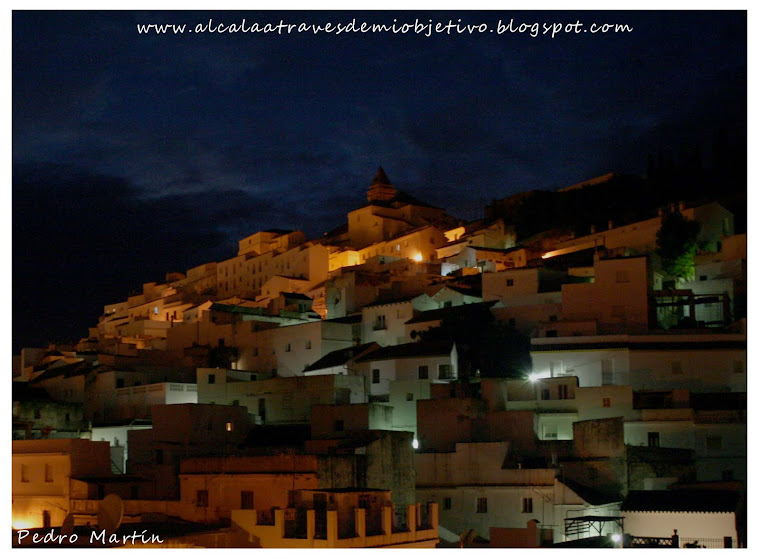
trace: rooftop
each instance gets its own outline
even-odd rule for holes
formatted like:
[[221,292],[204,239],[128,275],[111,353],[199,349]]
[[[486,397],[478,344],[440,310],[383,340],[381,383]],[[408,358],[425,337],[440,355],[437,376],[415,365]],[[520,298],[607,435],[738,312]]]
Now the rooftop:
[[741,500],[739,493],[734,491],[712,490],[652,490],[648,491],[630,491],[628,495],[624,500],[620,508],[621,512],[700,512],[704,513],[711,512],[721,512],[728,513],[737,511]]
[[373,342],[365,344],[359,345],[333,351],[327,354],[311,365],[303,370],[307,372],[343,365],[357,357],[369,352],[373,347],[377,348],[381,347],[377,344]]
[[356,360],[356,362],[364,362],[418,357],[450,355],[452,350],[453,342],[449,341],[432,341],[428,342],[416,342],[379,348],[368,355]]

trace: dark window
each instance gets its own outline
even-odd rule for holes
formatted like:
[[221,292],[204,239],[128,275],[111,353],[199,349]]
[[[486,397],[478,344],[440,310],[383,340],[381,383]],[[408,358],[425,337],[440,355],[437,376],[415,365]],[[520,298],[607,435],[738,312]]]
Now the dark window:
[[199,507],[208,507],[208,490],[197,490],[196,497],[196,505]]
[[155,454],[156,464],[160,465],[164,463],[164,454],[162,449],[157,449],[155,450]]
[[122,388],[125,386],[125,382],[123,378],[117,378],[116,381],[116,388]]
[[514,318],[509,318],[508,323],[509,327],[511,328],[515,328],[516,326],[516,319]]
[[567,385],[559,385],[558,388],[558,399],[568,399],[568,389]]
[[725,481],[733,481],[734,479],[734,474],[733,470],[726,470],[722,471],[722,480]]
[[533,511],[533,499],[531,498],[523,498],[522,501],[522,512],[525,513],[532,513]]
[[418,378],[421,380],[429,379],[428,366],[419,366],[418,369]]
[[379,369],[373,369],[372,372],[372,383],[377,385],[380,381],[380,373]]
[[547,388],[542,390],[542,399],[545,400],[550,400],[551,398],[551,396],[550,389]]
[[725,536],[724,539],[724,548],[733,548],[733,542],[732,537],[728,536]]
[[483,497],[477,499],[477,513],[487,513],[487,498]]
[[336,432],[340,432],[344,431],[344,420],[335,420],[334,425],[334,429]]
[[451,301],[446,301],[443,303],[443,307],[446,308],[448,308],[453,306],[453,302]]
[[264,422],[266,418],[266,399],[264,398],[259,398],[258,403],[258,414],[262,422]]
[[446,510],[450,510],[452,505],[452,501],[450,497],[445,497],[443,501],[443,509]]
[[413,401],[414,399],[414,394],[412,393],[407,393],[406,397],[406,401]]
[[67,413],[65,415],[65,422],[68,423],[71,421],[70,415],[71,414]]
[[131,486],[130,490],[131,492],[131,499],[136,500],[140,499],[139,498],[139,487],[137,486]]
[[651,447],[659,447],[660,445],[660,436],[659,432],[648,432],[648,446]]
[[547,330],[546,332],[546,336],[547,338],[558,337],[558,331],[556,330]]
[[35,409],[34,412],[34,418],[36,419],[40,419],[41,417],[41,412],[39,409]]
[[51,514],[49,510],[43,510],[43,528],[50,528],[52,524],[51,523]]
[[453,369],[452,365],[448,364],[439,365],[439,379],[447,380],[452,378]]
[[507,279],[506,280],[506,286],[509,287],[514,286],[514,279],[510,278],[509,278]]
[[254,491],[241,491],[241,509],[247,510],[251,510],[255,508],[254,505]]

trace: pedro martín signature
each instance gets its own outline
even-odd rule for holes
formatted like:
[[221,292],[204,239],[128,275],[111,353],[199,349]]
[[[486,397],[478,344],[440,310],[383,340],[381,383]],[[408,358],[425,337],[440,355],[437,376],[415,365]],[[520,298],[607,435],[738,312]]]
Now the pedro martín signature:
[[144,544],[151,543],[163,543],[163,541],[157,534],[149,534],[146,529],[141,532],[135,531],[131,534],[124,534],[120,535],[112,534],[107,534],[106,530],[94,531],[89,535],[89,540],[88,542],[85,535],[80,543],[80,537],[76,534],[55,534],[52,528],[49,532],[44,533],[36,532],[31,535],[31,542],[23,541],[30,536],[30,530],[19,530],[17,537],[17,545],[30,544],[56,545],[77,544],[88,543],[92,545],[114,545],[119,544],[123,545],[140,543]]

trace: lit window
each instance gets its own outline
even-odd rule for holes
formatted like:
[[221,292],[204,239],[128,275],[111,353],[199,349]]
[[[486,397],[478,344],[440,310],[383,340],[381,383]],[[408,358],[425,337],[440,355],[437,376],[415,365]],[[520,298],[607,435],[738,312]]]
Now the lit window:
[[227,432],[231,432],[235,429],[234,428],[233,422],[226,422],[226,430]]
[[158,315],[159,313],[159,308],[158,306],[154,306],[154,315]]

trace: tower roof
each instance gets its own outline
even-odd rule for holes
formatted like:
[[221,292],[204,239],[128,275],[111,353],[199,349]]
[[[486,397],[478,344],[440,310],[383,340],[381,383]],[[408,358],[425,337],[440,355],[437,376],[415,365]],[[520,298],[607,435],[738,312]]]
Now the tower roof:
[[376,174],[372,182],[372,186],[377,184],[382,185],[392,185],[383,168],[379,166]]
[[394,199],[397,193],[397,191],[391,183],[382,167],[379,167],[377,172],[368,191],[367,198],[369,202],[387,202]]

